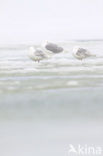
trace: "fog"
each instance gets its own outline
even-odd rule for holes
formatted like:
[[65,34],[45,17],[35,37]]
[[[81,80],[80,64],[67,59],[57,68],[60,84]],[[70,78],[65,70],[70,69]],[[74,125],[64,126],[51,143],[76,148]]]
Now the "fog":
[[37,0],[39,1],[33,0],[5,0],[1,2],[0,3],[0,44],[19,43],[25,43],[38,42],[45,39],[57,41],[66,41],[76,39],[102,39],[103,37],[103,1],[101,0],[51,0],[53,1],[47,0]]

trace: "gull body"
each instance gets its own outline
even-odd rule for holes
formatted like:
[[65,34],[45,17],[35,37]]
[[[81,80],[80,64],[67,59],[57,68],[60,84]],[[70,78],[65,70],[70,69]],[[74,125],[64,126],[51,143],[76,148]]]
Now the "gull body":
[[96,55],[91,54],[90,51],[87,50],[87,49],[79,47],[74,47],[73,52],[73,56],[78,59],[81,60],[85,59],[89,57],[94,57]]
[[46,41],[42,43],[42,47],[44,51],[50,54],[57,54],[63,52],[65,50],[63,48],[54,43],[53,43]]
[[44,59],[48,58],[46,54],[45,54],[41,48],[37,48],[31,47],[29,49],[29,55],[28,53],[29,58],[36,62],[36,61],[39,62]]

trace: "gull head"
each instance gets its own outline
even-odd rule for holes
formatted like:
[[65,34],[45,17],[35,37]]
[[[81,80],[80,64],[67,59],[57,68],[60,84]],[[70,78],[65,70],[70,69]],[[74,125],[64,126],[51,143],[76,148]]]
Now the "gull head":
[[41,47],[44,47],[49,43],[48,40],[44,40],[46,41],[43,41],[41,45],[43,46]]
[[35,51],[34,47],[32,46],[28,48],[30,49],[29,50],[30,52]]
[[33,46],[29,47],[28,52],[29,59],[30,57],[32,59],[34,55],[35,49]]
[[79,46],[75,46],[73,49],[73,54],[77,54],[75,53],[81,48]]

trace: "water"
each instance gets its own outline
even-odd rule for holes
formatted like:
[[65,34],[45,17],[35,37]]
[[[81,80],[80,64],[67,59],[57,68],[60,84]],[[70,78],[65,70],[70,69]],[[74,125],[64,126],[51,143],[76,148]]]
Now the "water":
[[[14,156],[18,155],[22,156],[31,155],[31,156],[38,155],[61,155],[68,155],[69,144],[82,144],[95,145],[103,146],[103,41],[71,41],[73,42],[59,43],[66,49],[68,49],[68,53],[55,55],[50,59],[39,62],[41,63],[36,63],[30,60],[27,55],[29,45],[1,46],[0,51],[0,148],[1,146],[0,154],[3,156]],[[96,58],[88,58],[82,62],[74,58],[71,53],[73,48],[75,45],[79,45],[88,49],[95,54],[96,54]]]

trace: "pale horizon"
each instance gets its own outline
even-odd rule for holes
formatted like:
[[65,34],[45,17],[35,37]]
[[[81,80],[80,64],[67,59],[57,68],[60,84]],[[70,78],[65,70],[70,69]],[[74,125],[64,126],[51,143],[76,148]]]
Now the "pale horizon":
[[0,44],[23,44],[27,43],[40,42],[43,40],[59,41],[78,40],[99,40],[103,39],[103,22],[102,18],[103,12],[103,1],[101,0],[64,0],[58,1],[60,0],[51,1],[45,0],[41,1],[41,0],[36,1],[31,0],[27,1],[21,0],[15,1],[11,0],[7,1],[6,0],[2,2],[1,1],[0,12],[0,19],[1,23],[0,36]]

